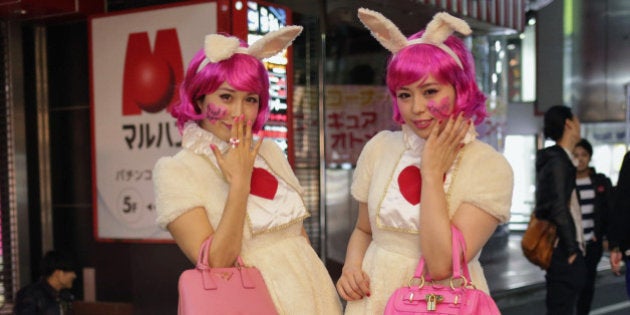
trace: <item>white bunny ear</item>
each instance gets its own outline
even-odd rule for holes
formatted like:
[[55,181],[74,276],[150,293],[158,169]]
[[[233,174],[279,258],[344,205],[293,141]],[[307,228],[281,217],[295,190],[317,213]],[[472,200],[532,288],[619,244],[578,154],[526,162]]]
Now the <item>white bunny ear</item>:
[[234,37],[227,37],[222,35],[216,34],[210,34],[205,37],[204,46],[204,52],[206,56],[210,61],[214,63],[223,60],[227,59],[233,55],[237,50],[240,44],[238,39]]
[[238,39],[234,37],[230,37],[217,34],[206,35],[204,42],[204,53],[206,57],[199,65],[197,68],[197,73],[207,65],[211,62],[215,63],[229,58],[235,53],[240,51],[240,44]]
[[409,41],[406,45],[425,44],[429,44],[438,47],[451,56],[456,62],[461,69],[463,69],[463,64],[455,52],[448,46],[443,43],[455,30],[465,35],[470,35],[472,31],[466,22],[445,12],[440,12],[436,14],[427,26],[425,31],[421,37]]
[[396,53],[407,45],[407,40],[406,38],[395,24],[378,12],[364,8],[358,8],[358,16],[364,26],[370,30],[373,37],[375,37],[381,44],[384,47],[392,53]]
[[472,31],[466,22],[445,12],[442,12],[435,14],[431,22],[427,25],[426,30],[422,37],[426,43],[441,44],[455,31],[456,31],[464,35],[469,35]]
[[302,32],[303,26],[287,26],[268,33],[251,45],[247,50],[247,54],[251,55],[260,60],[271,57],[275,55],[291,45],[292,41]]

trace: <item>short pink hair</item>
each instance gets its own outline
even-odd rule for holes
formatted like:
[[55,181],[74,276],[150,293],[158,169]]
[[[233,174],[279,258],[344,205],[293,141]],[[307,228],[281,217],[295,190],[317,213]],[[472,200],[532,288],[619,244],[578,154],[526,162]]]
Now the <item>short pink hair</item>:
[[[397,102],[396,91],[401,87],[426,78],[431,75],[442,84],[450,84],[455,88],[456,98],[454,114],[463,112],[465,117],[474,117],[474,124],[479,125],[487,116],[485,103],[486,97],[479,89],[476,83],[475,69],[472,55],[461,40],[455,36],[451,35],[443,43],[452,49],[459,58],[463,66],[463,70],[452,57],[441,49],[431,44],[418,44],[407,46],[392,56],[388,64],[386,80],[389,91],[393,99],[393,120],[400,124],[404,124]],[[422,36],[424,30],[409,37],[409,41]]]
[[[197,121],[206,118],[196,103],[206,95],[215,92],[225,81],[237,90],[259,94],[259,109],[257,117],[252,126],[252,131],[257,132],[261,130],[269,115],[269,80],[267,70],[261,61],[252,56],[246,54],[236,53],[229,58],[215,63],[210,62],[197,72],[198,67],[205,58],[204,50],[200,49],[194,56],[189,65],[184,79],[180,86],[180,100],[172,106],[171,115],[177,119],[177,125],[181,133],[186,122],[192,120]],[[247,47],[245,43],[241,41],[241,47]]]

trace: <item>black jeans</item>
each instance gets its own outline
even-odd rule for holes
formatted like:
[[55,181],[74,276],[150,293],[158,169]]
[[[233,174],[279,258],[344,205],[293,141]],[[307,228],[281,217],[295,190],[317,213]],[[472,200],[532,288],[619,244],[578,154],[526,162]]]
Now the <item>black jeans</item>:
[[603,247],[601,242],[588,242],[586,245],[586,254],[585,258],[586,274],[585,284],[578,297],[577,308],[577,315],[588,315],[590,311],[591,306],[594,293],[594,289],[597,272],[597,265],[598,265],[603,253]]
[[584,258],[581,252],[578,252],[577,256],[572,264],[568,264],[568,257],[564,248],[559,247],[554,250],[550,266],[546,274],[546,301],[547,315],[574,315],[575,313],[578,295],[584,286],[587,271]]

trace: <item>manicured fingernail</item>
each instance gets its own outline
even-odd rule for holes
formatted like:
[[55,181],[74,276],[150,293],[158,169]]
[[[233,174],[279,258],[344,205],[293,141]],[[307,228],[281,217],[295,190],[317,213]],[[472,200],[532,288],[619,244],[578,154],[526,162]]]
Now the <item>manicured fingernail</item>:
[[214,150],[217,148],[215,144],[210,144],[210,147]]
[[250,120],[248,120],[247,123],[248,126],[251,126],[252,125],[252,121]]
[[366,293],[367,297],[370,297],[371,293],[370,295],[370,292],[368,292]]

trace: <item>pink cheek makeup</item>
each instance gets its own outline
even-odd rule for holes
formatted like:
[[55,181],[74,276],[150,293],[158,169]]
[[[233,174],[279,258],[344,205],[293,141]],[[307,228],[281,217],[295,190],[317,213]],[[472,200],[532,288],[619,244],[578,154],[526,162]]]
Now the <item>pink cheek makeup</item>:
[[214,104],[208,104],[207,108],[206,117],[213,123],[224,118],[227,114],[227,109],[222,107],[217,106]]
[[450,101],[448,97],[444,97],[438,105],[434,100],[429,101],[427,105],[429,112],[436,118],[442,120],[448,119],[450,116]]

